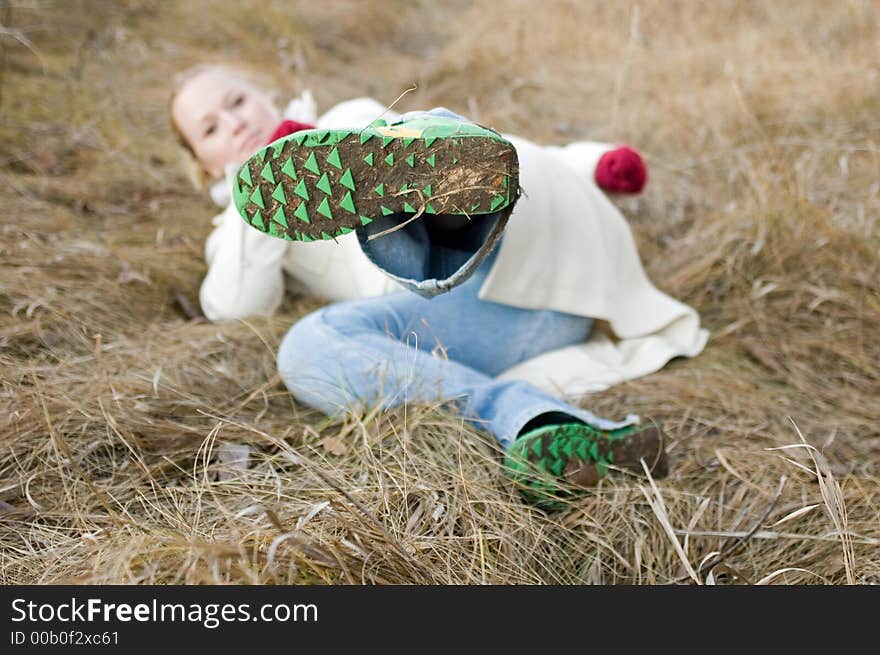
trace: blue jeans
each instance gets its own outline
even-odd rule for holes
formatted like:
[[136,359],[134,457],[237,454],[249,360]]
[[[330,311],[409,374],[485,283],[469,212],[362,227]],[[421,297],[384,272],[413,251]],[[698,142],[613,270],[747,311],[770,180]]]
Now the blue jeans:
[[494,377],[513,365],[550,350],[585,341],[592,327],[593,319],[556,312],[522,309],[479,299],[477,294],[498,252],[496,237],[504,217],[490,215],[475,219],[473,225],[458,233],[455,247],[440,245],[421,219],[399,230],[374,240],[368,238],[401,220],[397,216],[375,221],[358,233],[363,252],[377,265],[410,290],[372,298],[335,303],[311,313],[297,322],[283,339],[278,354],[279,372],[297,400],[330,416],[340,416],[353,409],[376,405],[387,408],[410,402],[440,400],[453,401],[465,419],[495,436],[505,451],[528,422],[555,411],[602,429],[612,429],[636,422],[635,416],[621,422],[609,421],[559,399],[524,381],[499,380]]

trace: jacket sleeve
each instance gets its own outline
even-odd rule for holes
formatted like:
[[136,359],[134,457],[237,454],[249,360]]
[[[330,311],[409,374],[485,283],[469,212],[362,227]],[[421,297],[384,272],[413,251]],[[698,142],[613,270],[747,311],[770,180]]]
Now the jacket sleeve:
[[390,123],[399,118],[400,114],[387,108],[374,99],[363,97],[342,102],[332,107],[317,119],[317,128],[365,127],[373,121],[380,118]]
[[549,151],[571,168],[583,179],[589,180],[592,184],[596,185],[595,176],[596,168],[600,158],[607,152],[613,150],[618,146],[601,142],[579,141],[560,147],[548,147]]
[[206,317],[213,321],[242,318],[260,315],[271,315],[279,306],[284,294],[284,284],[282,262],[287,246],[285,241],[262,233],[246,225],[237,212],[232,204],[214,220],[215,228],[206,242],[206,257],[208,272],[201,286],[199,297],[202,309]]

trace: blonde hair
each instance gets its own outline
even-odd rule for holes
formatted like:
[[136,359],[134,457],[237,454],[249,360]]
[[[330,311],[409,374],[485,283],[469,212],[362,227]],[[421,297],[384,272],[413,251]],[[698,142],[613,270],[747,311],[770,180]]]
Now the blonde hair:
[[[268,81],[262,76],[234,65],[223,63],[202,63],[190,67],[178,73],[174,76],[168,102],[168,114],[171,130],[178,144],[181,164],[187,177],[196,190],[203,191],[213,179],[210,173],[201,165],[192,146],[188,141],[174,119],[172,108],[176,97],[188,82],[205,72],[218,71],[263,88],[269,87]],[[276,95],[274,91],[268,91],[270,96]]]

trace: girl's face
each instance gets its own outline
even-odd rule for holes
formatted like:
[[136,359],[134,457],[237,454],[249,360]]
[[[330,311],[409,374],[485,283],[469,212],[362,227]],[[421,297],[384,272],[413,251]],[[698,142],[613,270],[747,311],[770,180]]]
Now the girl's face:
[[269,139],[281,119],[280,113],[268,96],[248,83],[220,69],[210,69],[200,73],[185,83],[173,100],[171,111],[174,122],[192,148],[202,167],[215,178],[221,176],[226,165],[242,163]]

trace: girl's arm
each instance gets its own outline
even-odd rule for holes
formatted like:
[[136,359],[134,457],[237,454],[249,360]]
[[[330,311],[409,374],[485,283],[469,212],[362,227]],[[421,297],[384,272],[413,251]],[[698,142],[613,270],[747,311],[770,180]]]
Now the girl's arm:
[[215,219],[216,227],[209,237],[206,246],[206,257],[208,272],[201,286],[199,297],[202,309],[206,317],[213,321],[242,318],[259,315],[271,315],[280,305],[284,292],[282,262],[287,246],[285,241],[262,233],[246,225],[231,204],[226,210]]
[[561,147],[549,147],[549,149],[570,166],[584,179],[590,180],[605,192],[634,194],[642,191],[647,182],[648,176],[647,167],[639,152],[627,146],[621,146],[597,142],[580,141]]

